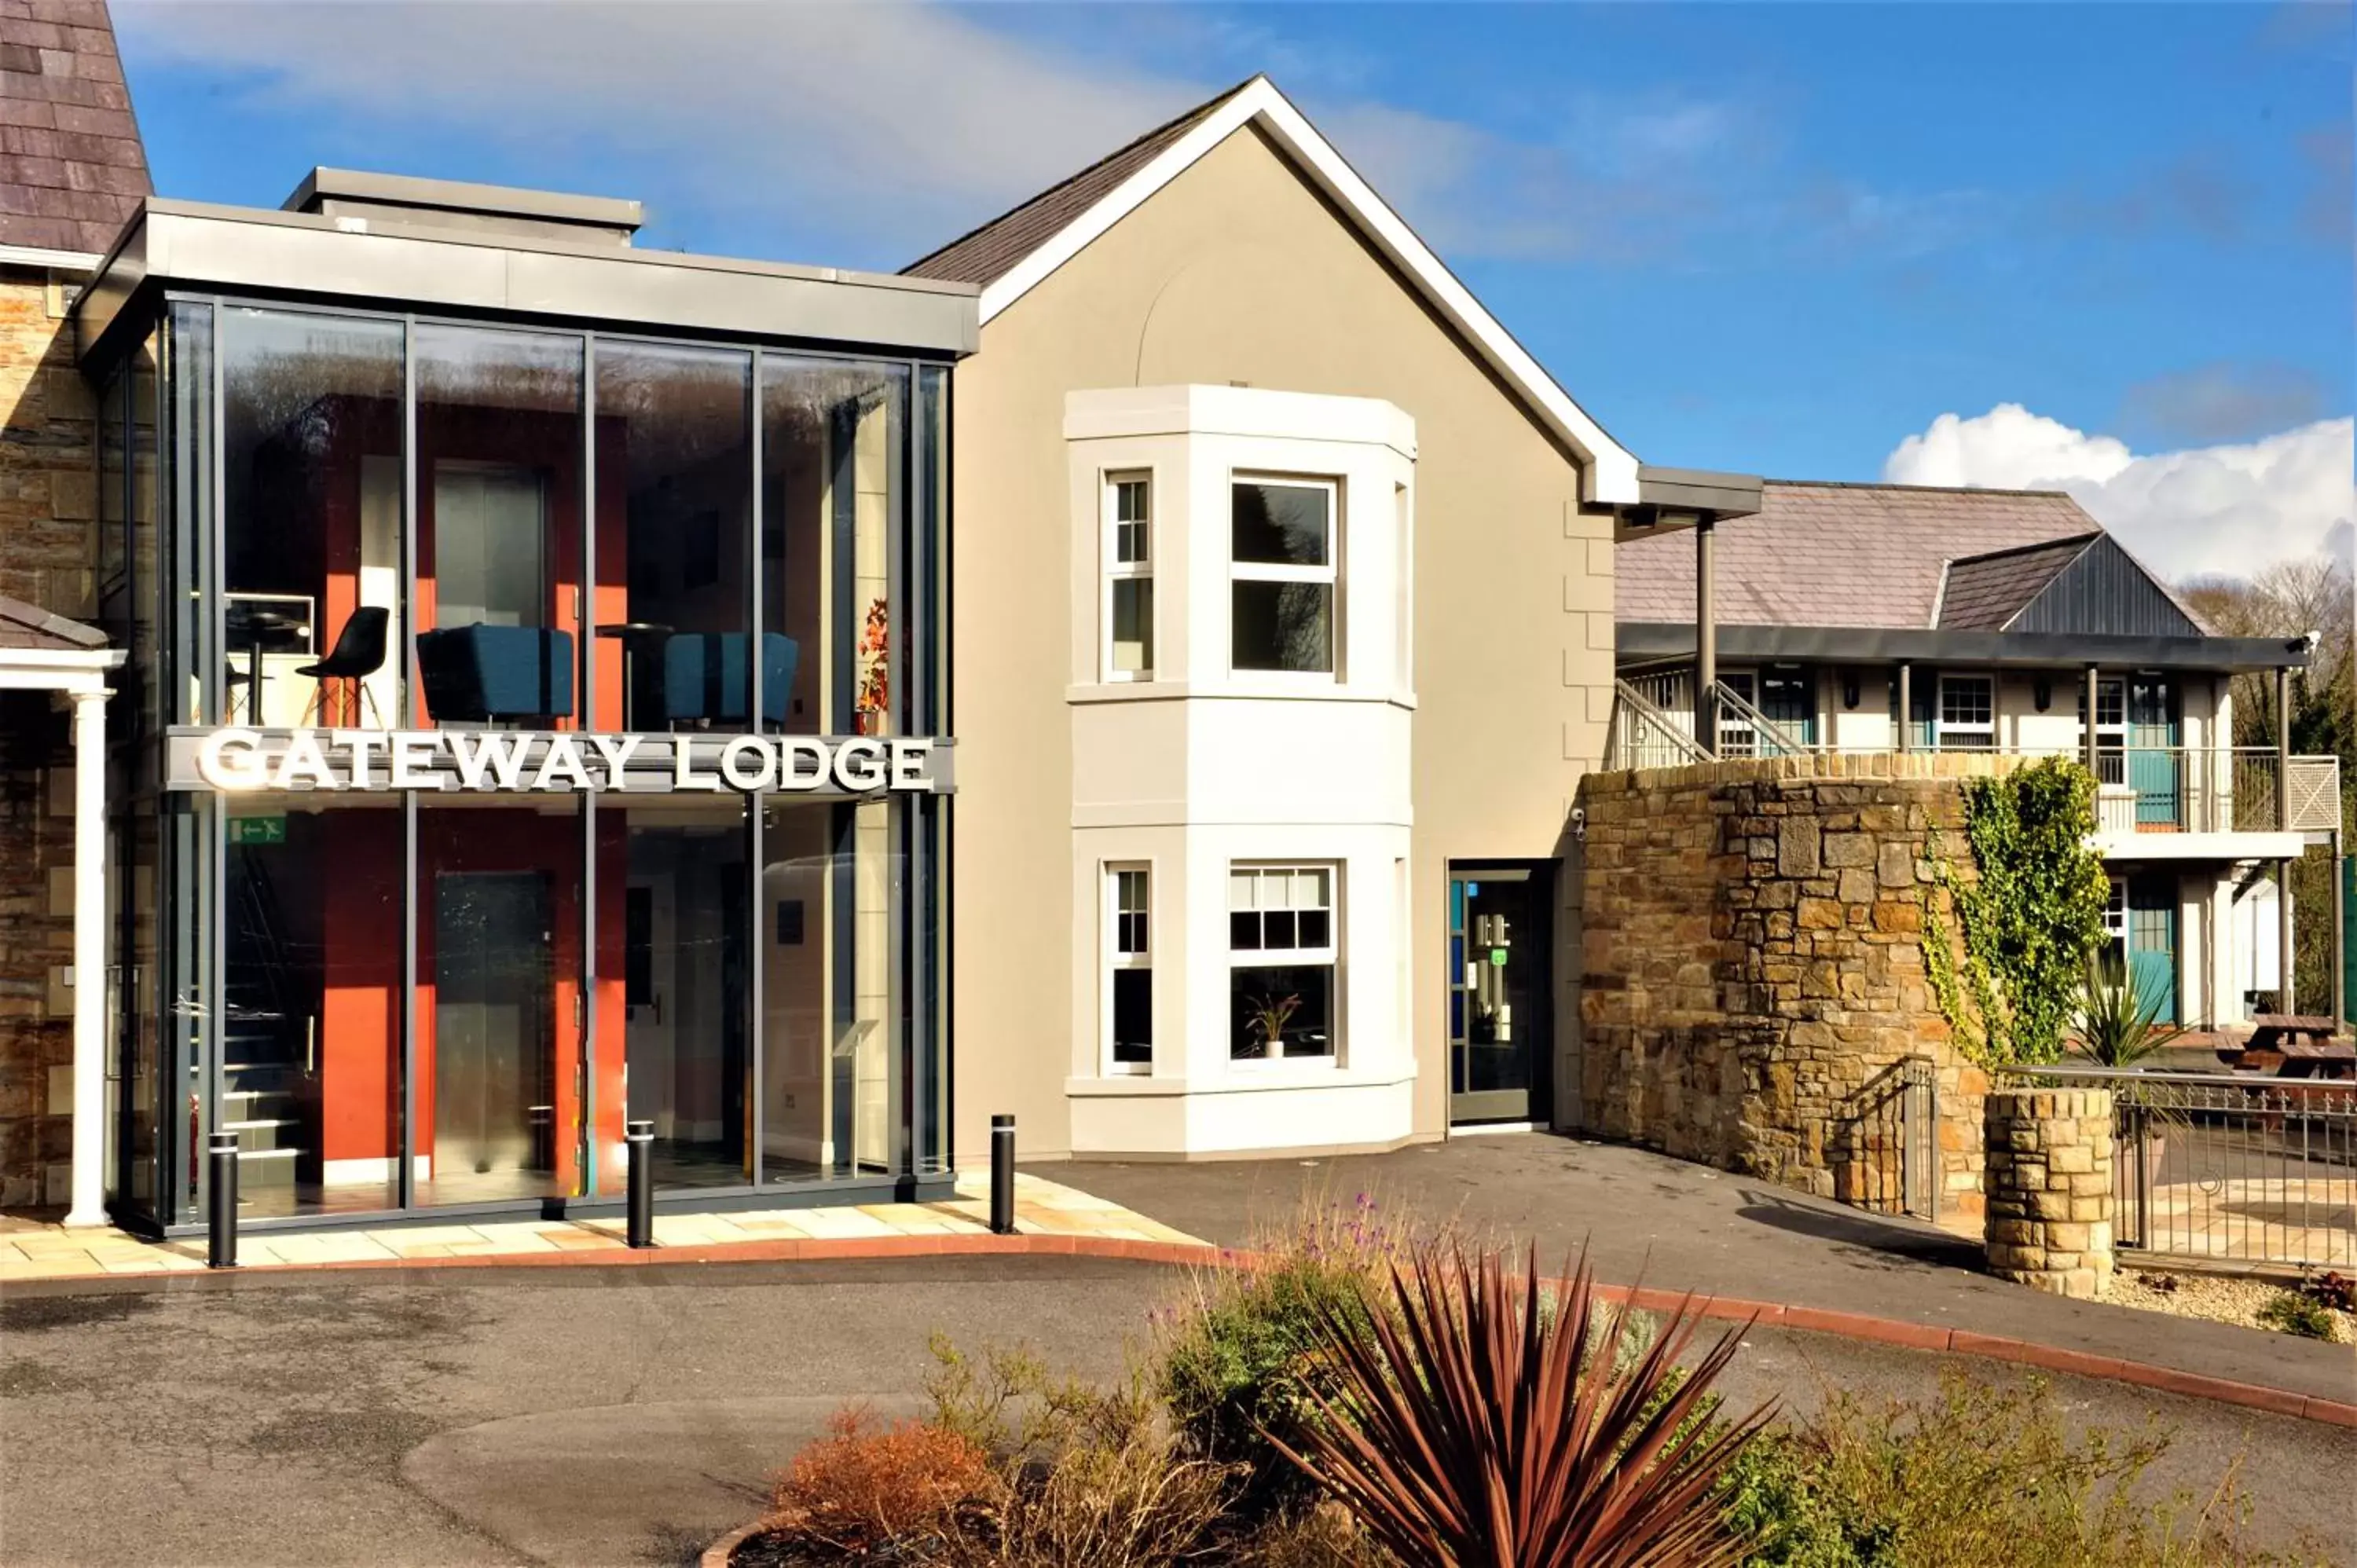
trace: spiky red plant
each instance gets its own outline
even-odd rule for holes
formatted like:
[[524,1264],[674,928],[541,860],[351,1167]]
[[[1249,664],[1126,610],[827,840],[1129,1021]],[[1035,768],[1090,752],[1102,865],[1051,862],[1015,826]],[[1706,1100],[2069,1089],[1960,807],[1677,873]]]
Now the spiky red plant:
[[1357,1318],[1329,1308],[1319,1314],[1316,1332],[1340,1385],[1332,1399],[1313,1396],[1324,1418],[1292,1434],[1271,1434],[1282,1453],[1354,1513],[1367,1531],[1406,1563],[1446,1568],[1638,1568],[1735,1563],[1740,1554],[1711,1495],[1726,1467],[1768,1421],[1767,1406],[1730,1423],[1711,1421],[1710,1389],[1740,1344],[1741,1328],[1726,1335],[1680,1378],[1676,1370],[1700,1320],[1687,1297],[1643,1352],[1621,1366],[1629,1314],[1616,1312],[1599,1331],[1599,1305],[1584,1256],[1567,1276],[1544,1281],[1532,1250],[1518,1286],[1494,1252],[1471,1261],[1454,1244],[1425,1247],[1390,1274],[1394,1309]]

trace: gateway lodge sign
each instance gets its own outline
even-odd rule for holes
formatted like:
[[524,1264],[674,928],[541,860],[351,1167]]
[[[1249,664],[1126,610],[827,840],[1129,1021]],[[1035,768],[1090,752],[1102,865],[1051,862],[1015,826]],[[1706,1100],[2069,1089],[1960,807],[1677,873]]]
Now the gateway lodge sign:
[[836,737],[464,730],[398,731],[175,727],[167,736],[167,788],[178,790],[446,790],[491,793],[735,791],[866,795],[886,792],[948,793],[952,788],[950,741],[921,737]]

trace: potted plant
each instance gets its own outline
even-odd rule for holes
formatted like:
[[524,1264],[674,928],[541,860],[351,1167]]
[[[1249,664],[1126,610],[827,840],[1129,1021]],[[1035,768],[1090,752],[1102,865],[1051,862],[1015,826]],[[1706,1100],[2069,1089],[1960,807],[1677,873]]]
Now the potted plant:
[[1264,1041],[1265,1057],[1273,1059],[1282,1056],[1281,1042],[1285,1029],[1293,1015],[1300,1008],[1302,1000],[1298,993],[1289,993],[1280,996],[1271,993],[1253,998],[1248,1014],[1248,1027]]

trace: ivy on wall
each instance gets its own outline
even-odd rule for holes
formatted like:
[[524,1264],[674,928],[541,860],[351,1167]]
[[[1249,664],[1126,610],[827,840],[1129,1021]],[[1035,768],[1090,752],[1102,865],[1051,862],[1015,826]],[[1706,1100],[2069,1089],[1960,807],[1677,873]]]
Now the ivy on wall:
[[1978,865],[1977,880],[1961,879],[1944,857],[1935,855],[1941,898],[1927,897],[1922,948],[1932,989],[1960,1046],[1986,1066],[2045,1063],[2059,1059],[2065,1029],[2074,1013],[2087,953],[2104,940],[2108,882],[2092,839],[2096,829],[2094,777],[2079,762],[2053,757],[1996,778],[1963,781],[1964,835]]

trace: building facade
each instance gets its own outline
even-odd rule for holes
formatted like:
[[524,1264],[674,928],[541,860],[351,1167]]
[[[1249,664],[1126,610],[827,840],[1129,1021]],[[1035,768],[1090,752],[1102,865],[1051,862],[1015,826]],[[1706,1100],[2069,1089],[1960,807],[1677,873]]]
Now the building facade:
[[[2235,744],[2232,682],[2238,673],[2289,671],[2309,662],[2305,641],[2219,638],[2064,493],[1767,482],[1758,514],[1716,529],[1716,674],[1722,690],[1706,738],[1717,757],[1962,751],[2087,759],[2098,776],[2099,844],[2111,875],[2111,940],[2158,1020],[2204,1029],[2237,1026],[2278,1004],[2289,923],[2279,896],[2283,865],[2340,826],[2336,760]],[[1632,540],[1620,553],[1618,659],[1631,707],[1662,713],[1684,737],[1694,736],[1696,550],[1691,539]],[[1637,746],[1620,763],[1674,761]]]
[[1578,779],[1603,760],[1612,691],[1614,539],[1659,487],[1535,362],[1266,79],[1254,78],[909,268],[981,286],[982,351],[957,369],[955,509],[961,834],[955,894],[958,1145],[978,1149],[988,1114],[1015,1112],[1026,1153],[1174,1158],[1388,1147],[1477,1125],[1550,1124],[1577,980],[1577,912],[1562,868]]
[[949,365],[974,342],[971,289],[631,249],[636,204],[317,170],[279,211],[144,201],[73,308],[74,350],[97,407],[96,624],[124,656],[107,710],[103,1187],[118,1220],[165,1230],[202,1214],[210,1137],[234,1136],[246,1216],[256,1222],[594,1205],[620,1192],[625,1122],[650,1123],[659,1201],[773,1202],[926,1187],[949,1170],[941,930],[951,776],[942,636]]

